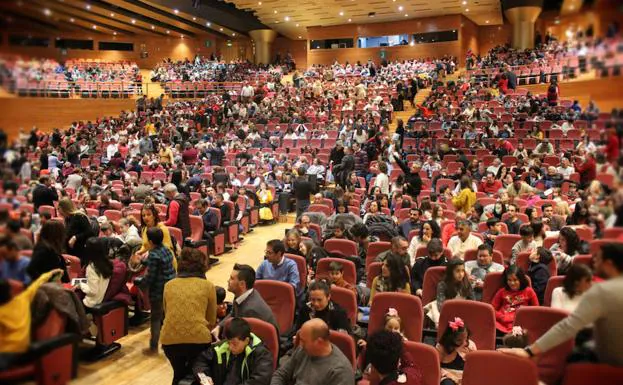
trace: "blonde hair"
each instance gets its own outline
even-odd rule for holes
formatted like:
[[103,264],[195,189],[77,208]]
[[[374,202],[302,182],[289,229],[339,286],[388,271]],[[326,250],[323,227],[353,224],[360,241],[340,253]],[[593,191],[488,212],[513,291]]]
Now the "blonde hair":
[[557,215],[565,216],[565,217],[571,214],[571,211],[568,202],[564,201],[558,201],[554,209],[554,213]]
[[74,204],[74,202],[69,198],[65,197],[65,198],[60,199],[58,205],[59,210],[64,214],[71,215],[78,213],[83,214],[82,212],[78,210]]

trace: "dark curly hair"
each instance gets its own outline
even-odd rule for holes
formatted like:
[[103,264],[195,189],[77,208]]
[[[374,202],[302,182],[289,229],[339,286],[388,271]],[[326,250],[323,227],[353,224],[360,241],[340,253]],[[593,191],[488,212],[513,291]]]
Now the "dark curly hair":
[[403,342],[402,337],[399,333],[395,333],[390,331],[383,330],[369,336],[366,348],[366,357],[370,363],[380,374],[385,375],[394,371],[398,368],[399,361],[403,350]]
[[197,249],[189,248],[187,247],[182,250],[178,264],[178,273],[205,274],[209,267],[207,258],[205,254]]

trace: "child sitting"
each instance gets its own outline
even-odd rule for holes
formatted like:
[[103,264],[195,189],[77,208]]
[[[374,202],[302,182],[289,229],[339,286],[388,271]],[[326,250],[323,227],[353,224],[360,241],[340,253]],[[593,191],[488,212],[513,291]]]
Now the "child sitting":
[[216,293],[217,311],[217,319],[219,323],[222,320],[227,316],[228,312],[228,305],[225,301],[226,296],[226,292],[224,288],[216,285],[215,289]]
[[516,242],[511,251],[511,259],[510,264],[513,265],[516,263],[516,259],[520,252],[536,250],[537,246],[534,240],[534,235],[533,228],[529,225],[520,228],[520,235],[522,239]]
[[441,385],[456,385],[461,383],[463,371],[465,363],[465,356],[470,352],[477,350],[475,343],[469,339],[469,332],[462,319],[457,317],[453,320],[449,321],[436,347],[440,358],[441,374]]
[[487,225],[488,231],[483,232],[483,236],[487,245],[491,248],[493,248],[495,240],[498,235],[502,234],[501,229],[501,225],[499,219],[494,217],[487,220]]
[[331,286],[335,286],[348,289],[352,291],[357,295],[356,289],[353,285],[348,282],[344,280],[343,273],[344,268],[342,264],[338,262],[334,261],[329,264],[329,278]]
[[525,274],[518,266],[512,265],[505,270],[503,276],[504,287],[498,290],[491,302],[496,312],[496,326],[497,330],[503,333],[509,333],[512,329],[517,310],[522,306],[538,306],[539,302],[536,294],[530,286]]
[[531,280],[532,286],[541,305],[543,302],[547,283],[550,277],[549,263],[553,260],[553,256],[550,250],[543,247],[539,247],[531,253],[529,258],[530,260],[527,273]]
[[347,239],[345,233],[346,230],[345,225],[343,222],[339,222],[335,223],[335,229],[334,227],[333,232],[331,235],[328,239]]
[[[404,334],[402,323],[400,316],[395,308],[389,308],[385,316],[384,330],[393,332],[398,334],[402,337],[403,341],[408,341]],[[362,339],[357,342],[360,347],[366,347],[366,340]]]
[[435,323],[435,327],[437,327],[443,302],[449,299],[465,299],[474,300],[474,293],[468,277],[465,271],[464,261],[458,258],[454,258],[448,262],[445,272],[444,279],[438,283],[436,299],[430,303],[423,306],[427,316]]

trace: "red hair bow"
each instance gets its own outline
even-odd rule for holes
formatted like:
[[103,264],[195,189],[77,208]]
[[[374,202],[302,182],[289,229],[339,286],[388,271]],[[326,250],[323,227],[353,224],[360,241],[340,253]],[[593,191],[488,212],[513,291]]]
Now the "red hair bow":
[[454,320],[449,322],[449,326],[453,331],[457,331],[459,328],[463,328],[464,326],[464,322],[461,318],[457,317]]

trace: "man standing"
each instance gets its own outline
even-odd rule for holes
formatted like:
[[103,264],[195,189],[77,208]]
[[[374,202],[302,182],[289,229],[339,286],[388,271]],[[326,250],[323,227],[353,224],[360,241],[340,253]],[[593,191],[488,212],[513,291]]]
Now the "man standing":
[[177,187],[174,184],[170,183],[164,187],[164,192],[165,196],[169,202],[167,209],[167,216],[164,225],[175,227],[180,229],[184,238],[190,237],[191,233],[189,211],[189,201],[183,193],[178,193]]
[[448,248],[451,250],[453,258],[458,258],[463,260],[465,251],[471,249],[477,249],[483,242],[482,240],[471,233],[471,228],[470,224],[466,221],[460,221],[457,228],[457,234],[450,239],[448,243]]
[[58,200],[58,195],[56,189],[52,186],[52,182],[49,176],[42,176],[39,180],[39,184],[34,188],[33,193],[33,203],[35,212],[38,212],[39,207],[45,205],[50,206],[54,206],[54,202]]
[[422,188],[422,180],[419,174],[421,166],[420,162],[414,162],[409,170],[407,166],[402,159],[401,155],[396,152],[394,154],[394,158],[399,167],[402,169],[405,175],[406,189],[406,193],[414,199],[418,197]]
[[482,297],[482,292],[485,276],[491,272],[504,272],[504,266],[493,261],[491,248],[487,244],[483,244],[478,247],[477,259],[465,262],[465,271],[474,290],[475,298],[479,302]]
[[275,239],[267,242],[265,253],[266,258],[260,265],[257,270],[256,277],[259,280],[265,279],[279,281],[288,283],[292,285],[296,294],[300,294],[300,278],[296,262],[284,256],[285,252],[285,244],[280,240]]
[[243,317],[256,318],[269,323],[273,325],[278,332],[278,326],[274,316],[270,308],[259,294],[253,288],[256,278],[255,272],[251,266],[247,265],[235,264],[228,281],[228,291],[234,294],[234,299],[231,313],[211,332],[215,337],[219,336],[221,330],[224,326],[227,319],[233,317]]
[[365,151],[361,149],[359,143],[355,142],[352,146],[353,153],[355,162],[354,165],[354,169],[357,175],[357,176],[366,178],[368,173],[369,163],[368,155]]
[[305,173],[305,169],[301,167],[298,170],[298,176],[294,182],[293,186],[293,190],[296,200],[296,214],[297,218],[301,216],[309,208],[310,202],[310,196],[313,191],[313,186],[309,181]]
[[339,348],[329,341],[330,331],[326,323],[320,319],[314,318],[304,323],[298,334],[299,347],[294,352],[290,359],[274,373],[270,385],[304,384],[309,385],[354,385],[354,373],[352,365]]

